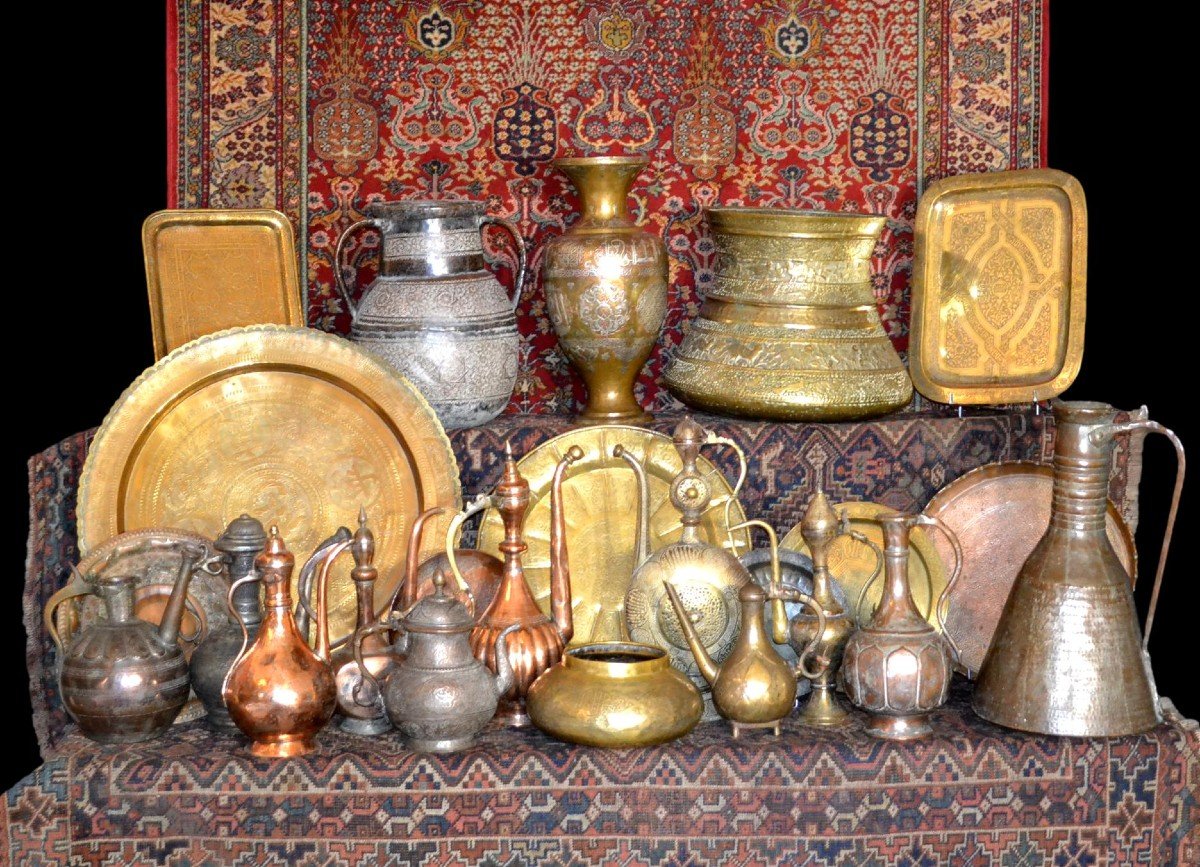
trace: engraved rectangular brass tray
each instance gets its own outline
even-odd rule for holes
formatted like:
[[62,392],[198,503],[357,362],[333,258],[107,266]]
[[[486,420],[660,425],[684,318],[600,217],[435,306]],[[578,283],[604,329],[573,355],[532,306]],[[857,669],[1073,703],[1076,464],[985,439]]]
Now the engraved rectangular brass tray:
[[956,404],[1021,403],[1054,398],[1068,387],[1078,374],[1083,350],[1086,297],[1087,216],[1083,190],[1073,177],[1057,170],[1033,169],[944,178],[933,183],[920,201],[915,226],[915,252],[910,343],[910,373],[917,391],[935,401]]
[[154,213],[143,223],[142,238],[156,360],[197,337],[227,328],[259,324],[306,325],[299,286],[293,228],[284,214],[270,209],[237,210],[167,210]]
[[[142,374],[115,403],[92,442],[81,477],[77,513],[80,548],[87,554],[118,533],[150,527],[172,527],[214,539],[231,520],[244,512],[260,517],[265,524],[277,524],[288,547],[301,561],[340,525],[349,524],[364,506],[377,536],[377,605],[387,599],[402,577],[409,529],[419,512],[440,505],[452,513],[461,507],[457,464],[443,428],[418,390],[388,366],[344,339],[307,328],[258,326],[221,331],[180,347]],[[330,629],[334,641],[350,633],[355,623],[355,595],[348,566],[330,572]],[[440,550],[449,515],[431,521],[422,558]]]

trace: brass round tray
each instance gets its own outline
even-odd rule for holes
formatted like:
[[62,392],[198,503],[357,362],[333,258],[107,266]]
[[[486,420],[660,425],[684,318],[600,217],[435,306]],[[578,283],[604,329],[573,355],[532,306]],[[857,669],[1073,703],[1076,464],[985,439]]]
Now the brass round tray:
[[[530,484],[531,498],[524,531],[528,550],[523,556],[526,577],[539,605],[549,615],[550,605],[549,560],[550,488],[555,465],[573,445],[582,447],[585,457],[569,469],[562,486],[572,590],[575,632],[572,645],[628,640],[624,626],[623,606],[634,568],[637,502],[637,484],[634,472],[624,460],[612,456],[614,446],[620,444],[645,467],[650,498],[650,548],[651,552],[680,539],[683,524],[669,497],[669,486],[683,465],[669,436],[638,427],[607,425],[576,429],[544,442],[519,460],[518,467]],[[708,460],[702,457],[697,464],[713,488],[713,498],[699,528],[701,540],[728,548],[724,505],[734,496],[730,483]],[[490,508],[484,512],[476,546],[481,550],[498,555],[504,531],[499,512]],[[748,533],[744,530],[734,533],[734,556],[739,556],[751,548]],[[731,525],[746,520],[740,504],[735,499],[729,508]]]
[[[871,578],[876,568],[877,558],[871,548],[845,535],[836,538],[830,545],[828,563],[830,574],[844,591],[848,608],[858,624],[868,621],[882,595],[884,584],[882,576],[876,580],[864,598],[861,610],[854,610],[863,587]],[[909,582],[913,599],[919,609],[936,629],[937,623],[931,600],[935,603],[948,581],[947,569],[929,534],[922,527],[913,527],[910,534]],[[834,511],[847,514],[852,529],[860,532],[882,549],[883,543],[882,527],[873,520],[877,515],[897,511],[883,504],[861,501],[851,501],[833,505]],[[780,547],[811,555],[797,523],[780,542]]]
[[[1049,525],[1053,484],[1052,467],[1028,462],[1009,462],[983,466],[963,475],[937,493],[924,510],[927,515],[943,520],[959,537],[964,559],[962,573],[948,597],[946,629],[961,650],[959,670],[973,677],[982,664],[1012,586],[1020,570]],[[1131,578],[1136,578],[1136,548],[1127,524],[1110,500],[1106,518],[1108,540]],[[948,543],[934,533],[935,546],[947,563],[953,560]]]
[[[143,373],[125,392],[107,416],[90,449],[79,486],[78,528],[81,547],[86,553],[111,536],[133,529],[169,525],[214,539],[230,520],[245,512],[277,525],[298,562],[340,525],[351,523],[363,505],[377,538],[377,602],[386,600],[403,575],[408,529],[420,511],[441,504],[449,509],[428,531],[423,557],[438,551],[450,516],[461,504],[457,466],[447,438],[429,405],[413,386],[381,362],[344,339],[306,328],[258,326],[220,331],[180,347]],[[339,639],[352,631],[356,618],[354,588],[346,568],[331,572],[330,601],[331,638]]]

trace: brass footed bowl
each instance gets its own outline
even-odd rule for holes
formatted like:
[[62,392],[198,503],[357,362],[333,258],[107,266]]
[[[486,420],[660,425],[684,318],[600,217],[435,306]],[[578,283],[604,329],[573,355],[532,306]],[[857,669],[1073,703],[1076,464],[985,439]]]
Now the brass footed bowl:
[[667,654],[659,648],[635,643],[607,642],[567,649],[562,661],[542,674],[530,687],[527,700],[528,715],[540,729],[563,741],[605,748],[641,747],[664,743],[687,734],[698,722],[704,707],[699,692],[689,679],[671,666]]
[[881,324],[871,283],[871,257],[886,223],[885,217],[846,213],[741,207],[709,208],[707,218],[718,252],[715,283],[664,375],[667,386],[687,404],[718,413],[790,421],[840,420],[870,417],[905,406],[912,396],[912,382]]

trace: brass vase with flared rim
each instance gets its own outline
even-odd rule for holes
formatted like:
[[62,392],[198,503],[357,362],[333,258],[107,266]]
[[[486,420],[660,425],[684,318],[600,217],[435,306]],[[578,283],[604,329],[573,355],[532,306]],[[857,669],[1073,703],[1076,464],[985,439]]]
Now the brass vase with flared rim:
[[543,673],[528,691],[528,712],[535,726],[563,741],[607,748],[641,747],[664,743],[687,734],[698,723],[704,706],[699,692],[687,677],[673,667],[665,650],[649,645],[621,642],[601,642],[567,649],[561,662]]
[[582,157],[556,160],[552,164],[569,178],[581,197],[581,219],[546,246],[542,272],[550,319],[566,354],[584,378],[589,397],[579,419],[586,423],[644,424],[652,417],[641,408],[634,394],[634,383],[657,341],[667,310],[668,258],[663,240],[635,226],[626,205],[632,182],[648,163],[642,157]]
[[[1162,721],[1147,648],[1184,477],[1185,459],[1181,443],[1171,431],[1147,419],[1145,407],[1128,422],[1116,423],[1116,409],[1104,403],[1059,400],[1054,406],[1056,438],[1051,519],[1045,534],[1026,560],[1010,592],[976,682],[972,707],[986,720],[1015,729],[1059,736],[1102,737],[1138,734]],[[1176,483],[1146,622],[1144,639],[1139,633],[1137,614],[1129,578],[1108,539],[1106,529],[1107,494],[1116,436],[1140,431],[1164,434],[1174,443],[1178,461]]]
[[715,286],[705,291],[705,301],[664,375],[667,386],[686,403],[718,413],[790,421],[831,421],[870,417],[903,407],[911,398],[913,384],[882,326],[871,284],[871,258],[886,222],[886,217],[847,213],[742,207],[708,208],[707,217],[718,252]]

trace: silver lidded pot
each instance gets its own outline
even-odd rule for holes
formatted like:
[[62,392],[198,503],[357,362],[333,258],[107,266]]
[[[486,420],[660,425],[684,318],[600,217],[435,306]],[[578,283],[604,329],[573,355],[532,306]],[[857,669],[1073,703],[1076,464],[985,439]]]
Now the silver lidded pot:
[[[335,253],[336,286],[353,317],[350,339],[382,358],[414,384],[429,401],[446,428],[474,427],[490,421],[506,407],[518,374],[519,342],[515,313],[526,271],[526,252],[521,234],[511,223],[486,215],[482,201],[411,200],[369,203],[365,208],[366,218],[353,223],[339,238]],[[367,227],[382,234],[379,273],[356,305],[342,272],[343,255],[349,236]],[[486,266],[481,231],[488,226],[499,226],[511,233],[518,259],[512,300]]]

